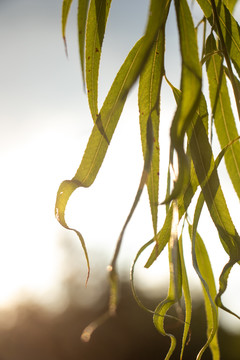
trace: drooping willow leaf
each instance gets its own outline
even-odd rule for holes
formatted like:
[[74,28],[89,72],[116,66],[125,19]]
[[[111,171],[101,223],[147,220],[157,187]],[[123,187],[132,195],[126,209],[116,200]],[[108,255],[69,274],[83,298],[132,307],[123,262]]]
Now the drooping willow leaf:
[[85,69],[84,65],[85,53],[85,46],[86,26],[88,9],[90,0],[78,0],[78,34],[79,48],[80,60],[82,75],[83,83],[85,87]]
[[146,124],[150,115],[152,119],[154,143],[151,170],[148,178],[148,183],[147,183],[149,199],[151,210],[154,233],[156,236],[157,230],[158,206],[159,178],[159,153],[160,149],[159,138],[159,111],[160,91],[164,68],[164,31],[162,28],[158,34],[156,41],[151,51],[150,55],[140,76],[138,97],[140,118],[140,125],[143,155],[146,151]]
[[156,308],[153,318],[154,325],[161,334],[170,338],[171,342],[169,350],[164,360],[169,360],[176,346],[176,339],[174,335],[166,332],[165,329],[164,322],[165,316],[167,312],[173,305],[179,301],[182,295],[182,280],[181,263],[178,244],[178,235],[177,231],[178,221],[178,208],[175,200],[173,203],[173,217],[171,227],[171,234],[169,242],[169,262],[170,280],[168,294],[167,298],[160,303]]
[[180,47],[182,59],[181,91],[181,98],[173,120],[170,132],[172,146],[177,151],[179,172],[175,186],[171,195],[165,202],[177,197],[185,188],[189,180],[188,161],[183,146],[184,135],[191,121],[191,119],[197,108],[199,102],[201,91],[201,68],[198,56],[198,50],[196,34],[191,14],[186,0],[175,0],[175,5],[180,42]]
[[[81,241],[85,254],[88,266],[88,274],[89,272],[89,262],[86,248],[84,240],[80,232],[71,228],[66,224],[65,217],[65,209],[69,198],[76,188],[81,187],[88,187],[93,183],[100,168],[108,147],[108,143],[100,132],[97,124],[95,124],[90,137],[83,157],[80,165],[75,175],[72,180],[66,180],[61,183],[57,195],[55,207],[55,212],[57,219],[60,223],[63,226],[67,229],[75,231]],[[103,117],[105,120],[105,127],[109,139],[111,139],[121,113],[124,103],[119,106],[117,114],[116,112],[109,113],[109,109],[115,105],[119,97],[119,93],[121,93],[122,85],[128,77],[129,71],[138,53],[140,47],[144,39],[141,39],[135,46],[130,53],[119,72],[105,102],[102,109],[103,114],[110,114],[108,117]]]
[[201,120],[201,112],[193,128],[193,134],[190,141],[190,147],[193,161],[198,179],[201,186],[203,195],[212,219],[217,229],[220,239],[225,250],[230,255],[230,260],[225,266],[219,279],[220,288],[216,298],[219,306],[230,312],[221,302],[221,296],[227,288],[227,279],[230,271],[233,265],[240,260],[240,238],[230,216],[220,184],[215,163],[213,157],[211,148],[203,122]]
[[[240,28],[237,22],[232,15],[226,6],[220,0],[216,1],[216,6],[218,10],[218,16],[223,36],[226,47],[229,55],[234,64],[235,68],[240,76]],[[205,15],[207,19],[212,26],[214,25],[213,21],[211,0],[197,0]]]
[[64,41],[66,53],[67,53],[66,36],[65,36],[67,20],[69,12],[72,2],[72,0],[63,0],[62,7],[62,36]]
[[218,322],[218,312],[216,304],[214,302],[216,295],[216,290],[214,278],[212,271],[211,264],[204,244],[200,236],[197,231],[198,222],[204,202],[204,198],[202,193],[201,193],[198,200],[194,216],[193,226],[189,225],[189,231],[192,243],[192,255],[193,265],[196,272],[201,282],[203,290],[205,307],[207,319],[207,341],[200,351],[197,357],[197,360],[200,360],[204,352],[207,348],[209,346],[211,350],[212,354],[214,360],[218,360],[220,359],[218,342],[217,338]]
[[[165,24],[169,8],[169,0],[164,1],[159,3],[158,1],[152,0],[150,7],[150,12],[149,19],[146,30],[145,36],[139,40],[130,52],[117,75],[105,100],[91,134],[84,154],[80,165],[75,175],[71,181],[67,180],[62,182],[58,190],[55,208],[55,213],[58,220],[65,228],[70,229],[66,223],[65,218],[65,209],[69,198],[75,189],[79,187],[89,187],[94,181],[103,161],[123,108],[128,92],[136,80],[148,57],[149,53],[158,31]],[[80,232],[74,230],[80,239],[83,246],[88,264],[89,264],[86,248],[83,238]]]
[[[214,119],[214,123],[220,144],[222,149],[223,148],[239,135],[238,133],[233,115],[225,77],[225,73],[222,65],[223,61],[222,56],[215,54],[210,57],[206,62],[209,85],[210,97],[212,107],[212,111]],[[231,147],[230,151],[226,151],[225,158],[226,166],[234,188],[239,198],[240,198],[240,160],[239,156],[240,150],[240,142],[235,142]],[[208,38],[206,44],[206,49],[207,53],[211,53],[217,49],[215,40],[212,34]]]
[[86,83],[89,105],[92,117],[95,124],[98,114],[98,81],[99,67],[102,47],[105,30],[110,7],[111,3],[111,0],[91,0],[90,2],[87,20],[86,29],[86,57],[85,55],[86,63]]
[[183,250],[183,237],[181,233],[178,243],[180,260],[181,264],[182,289],[183,291],[185,306],[185,312],[184,329],[182,339],[182,345],[181,349],[180,360],[182,360],[185,347],[187,343],[187,339],[189,335],[190,325],[191,321],[192,309],[191,297],[188,280],[185,264]]
[[171,232],[171,228],[173,213],[173,206],[171,206],[168,211],[166,216],[165,221],[161,229],[158,233],[156,237],[156,243],[154,248],[145,266],[148,269],[157,258],[170,240]]

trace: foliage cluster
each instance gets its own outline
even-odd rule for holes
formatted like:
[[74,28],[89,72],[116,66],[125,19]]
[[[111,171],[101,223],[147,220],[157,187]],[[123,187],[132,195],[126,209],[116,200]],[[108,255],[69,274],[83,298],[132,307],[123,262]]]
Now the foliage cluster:
[[[175,319],[184,323],[180,358],[182,358],[187,341],[191,322],[192,305],[183,253],[182,232],[184,226],[188,227],[192,245],[192,256],[193,266],[201,281],[205,302],[207,329],[207,341],[196,356],[199,360],[209,346],[214,360],[220,359],[217,335],[218,325],[218,307],[238,317],[222,303],[222,296],[226,289],[228,277],[233,265],[240,261],[240,238],[232,219],[220,183],[218,172],[219,163],[224,158],[229,176],[238,198],[240,197],[240,151],[239,136],[230,100],[228,82],[231,84],[239,118],[240,112],[240,28],[233,15],[236,0],[197,0],[202,12],[202,21],[195,25],[187,0],[158,0],[151,0],[145,32],[129,53],[116,76],[100,110],[98,108],[98,83],[100,59],[105,30],[112,0],[78,0],[78,28],[80,56],[83,80],[86,87],[90,111],[93,119],[93,129],[79,167],[73,179],[62,181],[57,194],[56,207],[56,217],[62,226],[75,232],[79,238],[85,253],[89,274],[90,268],[87,250],[82,234],[77,230],[69,227],[65,219],[65,209],[70,195],[79,187],[88,187],[92,185],[100,169],[130,90],[139,78],[138,93],[139,118],[144,162],[144,166],[134,202],[117,241],[115,252],[109,268],[110,290],[109,311],[87,327],[82,336],[83,340],[89,340],[93,330],[116,311],[118,279],[116,263],[124,234],[126,228],[138,203],[145,185],[148,191],[154,235],[139,251],[134,261],[131,271],[131,281],[133,293],[139,305],[153,314],[154,324],[161,334],[169,336],[171,344],[165,359],[169,359],[173,353],[176,345],[176,338],[165,330],[165,318],[170,316],[167,312],[174,305],[182,309],[183,319]],[[149,268],[168,244],[170,277],[168,296],[152,311],[143,306],[136,294],[133,279],[135,263],[143,251],[151,244],[155,245],[145,266]],[[160,100],[162,80],[169,84],[176,101],[176,110],[171,124],[168,175],[168,181],[165,200],[160,204],[166,207],[166,216],[162,228],[158,230],[159,186],[159,169],[160,149],[159,136],[160,114]],[[205,245],[197,229],[204,202],[216,228],[221,243],[229,258],[220,275],[218,291],[216,288],[209,258]],[[170,6],[174,6],[176,15],[181,57],[181,82],[179,90],[169,82],[165,68],[165,32]],[[62,32],[65,43],[65,29],[72,0],[64,0],[62,10]],[[203,65],[206,69],[209,87],[210,110],[207,105],[206,96],[203,92],[202,81]],[[215,128],[221,150],[218,156],[214,157],[212,145],[213,127]],[[194,195],[199,193],[194,212],[193,223],[189,220],[188,209]],[[203,44],[201,57],[199,54],[198,32],[202,31]],[[179,304],[183,297],[184,306]]]

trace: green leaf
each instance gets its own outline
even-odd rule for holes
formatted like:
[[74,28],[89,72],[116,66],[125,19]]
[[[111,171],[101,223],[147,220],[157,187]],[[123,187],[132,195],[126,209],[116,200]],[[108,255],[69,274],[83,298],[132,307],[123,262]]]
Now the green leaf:
[[144,250],[155,241],[152,239],[146,243],[140,248],[135,257],[132,265],[130,271],[130,282],[132,291],[134,298],[139,306],[140,307],[144,310],[150,312],[150,313],[154,313],[154,311],[152,311],[144,306],[137,294],[134,283],[134,276],[135,266],[138,259]]
[[218,313],[216,305],[214,302],[214,298],[216,297],[216,290],[214,278],[212,271],[211,265],[206,248],[200,236],[197,232],[197,227],[199,219],[204,202],[204,198],[201,192],[198,200],[195,213],[194,218],[193,226],[189,225],[189,231],[192,243],[192,253],[193,265],[195,270],[201,281],[204,297],[205,308],[207,319],[207,341],[198,354],[197,359],[200,360],[204,352],[207,348],[209,346],[211,350],[212,354],[214,360],[220,360],[218,341],[217,337],[218,323]]
[[[239,135],[238,133],[233,115],[225,77],[225,73],[223,70],[222,61],[223,63],[222,57],[216,54],[209,58],[206,64],[209,83],[210,98],[212,107],[212,111],[214,118],[214,123],[220,144],[222,149],[223,148]],[[230,151],[226,151],[225,158],[226,165],[231,181],[238,196],[240,199],[240,161],[239,157],[240,149],[240,142],[236,142],[230,147]],[[206,46],[206,51],[210,53],[216,49],[216,43],[212,33],[208,38]]]
[[[229,55],[234,64],[235,68],[240,76],[240,28],[237,22],[231,14],[227,7],[220,1],[220,0],[216,1],[216,6],[218,10],[218,15],[221,28],[225,44]],[[213,20],[212,11],[211,0],[197,0],[205,15],[211,25],[213,26]]]
[[88,96],[89,106],[92,116],[94,122],[95,124],[98,114],[98,82],[99,68],[102,46],[107,21],[110,7],[111,3],[111,0],[91,0],[90,2],[87,21],[86,34],[86,53],[85,57],[86,61],[86,84]]
[[78,33],[79,49],[81,68],[83,82],[85,86],[85,69],[84,65],[85,53],[85,40],[86,30],[87,16],[89,4],[89,0],[78,0]]
[[173,215],[173,206],[171,205],[168,211],[163,225],[161,229],[158,233],[156,237],[156,243],[154,248],[145,266],[148,269],[157,258],[165,247],[168,242],[169,242],[171,234],[171,227]]
[[66,27],[67,21],[70,8],[71,4],[72,4],[72,0],[63,0],[62,7],[62,36],[64,41],[66,53],[67,55],[66,35],[65,37]]
[[232,13],[237,2],[237,0],[224,0],[224,3],[231,13]]
[[176,338],[171,333],[166,333],[164,325],[164,319],[167,312],[174,304],[180,300],[182,293],[182,280],[181,263],[178,244],[178,236],[177,232],[178,220],[178,208],[175,200],[173,203],[173,216],[171,228],[171,236],[169,242],[169,260],[170,278],[170,282],[168,294],[167,298],[164,300],[156,307],[155,312],[153,319],[154,324],[157,329],[162,335],[170,337],[171,343],[169,350],[164,360],[169,360],[176,346]]
[[[217,165],[214,161],[210,144],[209,143],[206,130],[202,121],[202,117],[205,112],[204,108],[200,109],[198,118],[194,126],[190,143],[190,147],[193,161],[198,179],[201,186],[203,195],[212,219],[217,229],[220,239],[225,250],[230,255],[230,259],[223,270],[219,280],[220,284],[220,288],[216,298],[219,306],[229,312],[231,312],[221,304],[221,296],[226,289],[227,284],[227,280],[230,270],[234,264],[240,260],[240,238],[231,219],[220,184],[217,172]],[[221,157],[223,156],[225,149],[221,153]]]
[[185,264],[183,252],[182,235],[181,233],[181,235],[178,242],[180,259],[181,265],[182,286],[183,294],[184,294],[185,308],[185,315],[184,328],[182,340],[182,345],[181,349],[180,360],[182,360],[183,356],[184,349],[187,342],[187,339],[189,332],[191,320],[192,309],[191,296],[189,287],[187,274]]
[[189,176],[188,161],[183,146],[184,136],[199,103],[201,91],[201,67],[198,56],[198,50],[196,34],[191,14],[186,0],[175,0],[175,4],[178,28],[180,41],[180,45],[182,60],[181,91],[181,98],[173,120],[170,132],[172,146],[177,151],[179,174],[172,193],[164,202],[168,202],[174,198],[178,197],[183,191],[189,180]]
[[232,222],[220,184],[212,153],[211,147],[209,143],[205,128],[201,120],[201,115],[199,112],[199,116],[193,130],[193,135],[190,141],[190,146],[192,157],[199,182],[202,188],[203,194],[211,216],[218,230],[220,237],[223,241],[224,246],[230,254],[236,250],[236,247],[240,240],[235,228]]
[[[57,195],[55,207],[55,211],[56,217],[62,226],[68,229],[75,231],[79,238],[83,246],[89,270],[89,262],[86,247],[82,235],[76,230],[69,228],[65,220],[65,209],[69,198],[76,188],[81,187],[88,187],[93,183],[100,168],[108,147],[108,143],[104,137],[99,131],[99,125],[95,124],[90,137],[80,165],[75,175],[72,180],[66,180],[61,183]],[[114,82],[101,111],[100,115],[103,115],[104,123],[108,138],[111,139],[112,136],[120,116],[124,103],[119,104],[118,99],[124,83],[127,79],[129,75],[129,71],[138,53],[143,40],[142,38],[132,50],[128,56]],[[114,112],[114,107],[118,101],[118,105],[117,112]],[[112,112],[108,111],[112,108]]]
[[153,125],[154,146],[153,149],[152,164],[150,173],[148,177],[148,181],[147,185],[152,217],[154,233],[156,236],[157,230],[158,206],[159,178],[159,153],[160,149],[159,138],[159,115],[160,109],[159,105],[160,97],[160,91],[164,69],[164,30],[161,29],[158,34],[156,41],[153,47],[143,70],[140,75],[138,99],[139,103],[140,125],[143,154],[146,152],[146,126],[149,116],[151,116]]

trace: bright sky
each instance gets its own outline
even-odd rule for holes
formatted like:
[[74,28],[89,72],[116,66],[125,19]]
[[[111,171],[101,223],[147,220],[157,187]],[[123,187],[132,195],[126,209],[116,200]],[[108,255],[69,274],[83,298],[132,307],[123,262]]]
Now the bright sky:
[[[79,164],[92,127],[86,96],[83,91],[78,53],[75,4],[72,9],[67,30],[69,59],[66,58],[61,37],[61,1],[37,0],[0,0],[0,32],[1,54],[0,81],[0,152],[1,174],[0,183],[1,193],[0,222],[0,307],[16,304],[22,297],[31,296],[46,304],[61,307],[61,278],[67,266],[63,250],[65,246],[72,248],[82,265],[82,282],[85,282],[86,270],[81,247],[76,237],[62,229],[54,217],[55,196],[60,182],[73,176]],[[78,190],[70,199],[67,211],[67,222],[81,231],[85,238],[89,249],[90,261],[101,264],[103,274],[113,252],[116,240],[130,208],[138,185],[142,167],[142,159],[138,123],[137,94],[135,89],[130,95],[103,166],[94,184],[90,189]],[[104,45],[100,75],[100,106],[115,75],[126,55],[143,32],[148,0],[123,0],[113,2]],[[120,267],[123,273],[127,272],[134,256],[141,245],[152,237],[150,212],[146,211],[147,198],[146,192],[127,230],[121,254]],[[136,276],[137,283],[142,282],[152,288],[153,284],[165,282],[168,275],[167,256],[147,272],[139,266]],[[180,77],[175,71],[178,46],[173,23],[168,26],[167,68],[170,79],[178,86]],[[239,270],[230,277],[230,288],[225,298],[229,306],[239,313],[239,304],[236,298],[240,295]],[[162,101],[163,113],[161,117],[163,137],[166,141],[174,103],[168,90]],[[216,258],[217,237],[207,215],[202,228],[207,237],[211,231],[212,240],[208,247],[211,255]],[[220,251],[215,262],[215,272],[217,277],[227,257]],[[99,272],[93,265],[92,278]],[[133,12],[137,3],[138,17]]]

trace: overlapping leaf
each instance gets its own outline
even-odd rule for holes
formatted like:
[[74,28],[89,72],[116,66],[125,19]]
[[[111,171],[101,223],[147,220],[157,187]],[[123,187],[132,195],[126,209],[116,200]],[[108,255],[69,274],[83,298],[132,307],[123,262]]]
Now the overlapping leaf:
[[193,264],[194,268],[200,279],[202,284],[204,297],[205,307],[207,319],[207,341],[200,351],[197,357],[197,360],[200,360],[204,352],[207,348],[209,346],[211,350],[212,354],[214,360],[219,360],[220,358],[218,342],[217,338],[218,320],[218,313],[216,304],[214,302],[216,295],[216,290],[214,278],[212,271],[211,265],[205,246],[200,236],[197,231],[197,227],[203,204],[204,204],[204,198],[201,192],[196,208],[194,219],[193,226],[189,226],[189,232],[191,237],[192,245],[192,254]]
[[[205,111],[203,106],[200,110],[199,115],[193,129],[192,136],[190,140],[190,146],[192,157],[199,183],[201,186],[203,195],[212,219],[217,229],[221,241],[224,248],[231,258],[223,270],[219,280],[220,284],[220,288],[217,297],[218,305],[224,308],[220,298],[227,286],[227,280],[230,270],[234,264],[240,260],[240,238],[230,216],[229,212],[219,181],[216,165],[214,161],[210,144],[208,140],[206,129],[202,121],[202,117]],[[227,311],[229,310],[224,307]]]
[[177,197],[183,191],[189,180],[188,161],[184,151],[183,144],[184,136],[193,115],[197,108],[199,102],[201,90],[201,67],[198,56],[198,50],[196,34],[191,14],[186,0],[175,0],[175,4],[180,41],[180,45],[182,60],[181,91],[181,98],[172,123],[170,134],[173,148],[177,151],[179,168],[178,178],[173,191],[171,195],[165,202]]
[[[220,144],[222,149],[223,148],[239,135],[238,133],[233,115],[225,77],[225,73],[223,70],[223,58],[217,53],[208,58],[206,63],[209,85],[210,97],[212,109],[212,113],[214,118],[214,123]],[[226,166],[234,188],[239,198],[240,198],[240,160],[239,156],[240,150],[240,142],[236,142],[231,146],[230,151],[226,151],[225,158]],[[211,33],[206,44],[206,52],[211,53],[217,50],[215,39]]]
[[178,208],[175,200],[173,203],[173,217],[171,227],[171,234],[169,242],[169,264],[170,278],[169,289],[167,298],[160,303],[156,308],[154,313],[153,320],[155,326],[162,335],[170,337],[171,343],[169,350],[164,360],[169,360],[176,346],[176,339],[173,334],[167,333],[165,330],[164,322],[166,313],[173,305],[179,301],[182,295],[182,278],[181,263],[178,244],[178,234],[177,230],[178,222]]
[[[65,221],[65,209],[69,198],[75,189],[80,186],[87,187],[91,185],[95,179],[104,159],[109,143],[112,137],[122,111],[128,92],[136,80],[148,57],[149,52],[156,37],[158,30],[164,26],[167,16],[169,8],[169,0],[160,3],[156,0],[152,0],[150,8],[150,13],[145,35],[142,39],[139,40],[130,52],[116,77],[108,94],[105,100],[89,139],[85,152],[80,165],[75,175],[71,181],[67,180],[60,185],[57,195],[55,210],[56,216],[59,221],[65,228],[70,229]],[[77,231],[75,231],[79,237],[84,248],[87,258],[86,247],[82,235]]]
[[[213,35],[209,36],[204,61],[207,65],[212,111],[216,129],[222,150],[215,161],[208,138],[208,116],[206,103],[201,91],[201,65],[198,58],[197,38],[187,0],[175,0],[175,5],[182,61],[181,92],[171,85],[177,104],[177,108],[171,127],[171,154],[176,151],[178,158],[178,177],[171,194],[168,193],[164,202],[168,204],[165,221],[161,230],[157,233],[159,177],[159,133],[160,92],[164,66],[164,33],[171,0],[151,0],[148,20],[144,36],[135,45],[124,62],[113,83],[100,111],[98,109],[98,75],[102,47],[111,0],[78,0],[78,23],[80,56],[83,78],[86,77],[89,105],[94,124],[93,129],[80,165],[73,179],[64,181],[59,188],[56,201],[56,217],[65,228],[75,231],[81,241],[87,262],[89,275],[89,261],[84,239],[80,232],[69,227],[65,220],[65,209],[69,198],[76,188],[90,186],[95,179],[101,166],[119,119],[129,91],[140,74],[139,95],[140,125],[144,160],[143,172],[134,202],[118,239],[114,256],[109,268],[111,288],[109,311],[87,327],[83,335],[88,340],[93,330],[116,311],[118,283],[116,267],[116,263],[125,230],[139,201],[144,186],[147,182],[154,232],[154,238],[142,247],[135,258],[131,273],[133,278],[134,265],[142,252],[149,244],[156,243],[145,266],[150,267],[168,243],[169,250],[170,278],[168,297],[161,302],[153,313],[154,324],[161,333],[170,337],[171,345],[166,359],[170,359],[176,344],[176,339],[165,331],[165,319],[171,306],[179,301],[183,292],[185,303],[185,315],[181,354],[182,359],[191,320],[191,300],[183,256],[182,237],[178,240],[177,231],[178,220],[184,216],[199,185],[202,190],[195,211],[193,226],[189,226],[192,242],[193,265],[202,282],[207,319],[207,341],[200,351],[196,359],[200,360],[205,350],[209,345],[214,360],[219,360],[219,352],[217,340],[217,308],[213,301],[216,296],[216,304],[227,311],[234,314],[222,304],[221,296],[226,289],[228,276],[233,265],[240,260],[240,239],[229,213],[218,177],[217,168],[224,155],[227,168],[234,187],[240,199],[240,163],[238,155],[240,151],[239,138],[230,103],[225,76],[226,72],[233,86],[235,98],[240,116],[240,89],[237,77],[232,73],[231,60],[240,76],[240,27],[231,14],[235,5],[236,0],[217,0],[215,5],[215,0],[198,0],[206,17],[219,38],[220,45],[217,49]],[[204,244],[197,231],[198,222],[204,200],[205,201],[224,248],[230,257],[220,276],[218,294],[216,291],[210,263]],[[72,0],[63,0],[62,15],[62,32],[65,43],[66,24]],[[132,278],[133,292],[140,307],[142,305],[135,292]],[[223,67],[222,54],[226,61],[227,71]],[[183,146],[186,134],[188,139],[187,147]],[[84,60],[86,65],[86,74],[84,70]]]
[[[221,0],[216,1],[216,6],[218,10],[218,16],[223,36],[226,47],[229,55],[234,64],[234,65],[240,77],[240,28],[237,22],[232,15],[226,6],[222,2]],[[213,20],[211,0],[197,0],[205,15],[212,27],[214,24]]]

